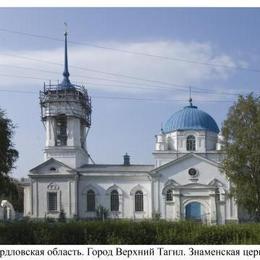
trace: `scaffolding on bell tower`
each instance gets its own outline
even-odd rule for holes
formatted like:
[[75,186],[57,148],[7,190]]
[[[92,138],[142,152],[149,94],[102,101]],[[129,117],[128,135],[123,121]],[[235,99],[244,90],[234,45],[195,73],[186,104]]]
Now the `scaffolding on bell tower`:
[[84,86],[72,85],[74,87],[66,88],[61,88],[59,84],[51,84],[51,82],[47,85],[45,82],[43,91],[40,91],[40,95],[41,117],[42,121],[45,121],[47,117],[56,117],[64,114],[68,116],[72,116],[77,117],[81,119],[85,126],[89,128],[91,125],[91,114],[92,110],[91,103],[91,99],[89,96],[87,91]]

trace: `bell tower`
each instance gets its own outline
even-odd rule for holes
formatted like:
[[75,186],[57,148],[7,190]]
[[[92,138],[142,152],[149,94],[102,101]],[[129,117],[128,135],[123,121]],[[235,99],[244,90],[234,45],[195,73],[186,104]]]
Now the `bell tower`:
[[68,55],[67,40],[68,34],[66,30],[64,34],[65,40],[64,67],[63,78],[62,82],[57,84],[52,84],[51,82],[48,84],[44,83],[44,89],[40,93],[41,118],[45,126],[46,137],[44,153],[44,159],[47,160],[53,158],[73,168],[77,168],[83,164],[87,164],[89,160],[89,155],[86,146],[86,137],[91,125],[91,100],[85,87],[70,83],[69,75],[70,76],[68,68]]

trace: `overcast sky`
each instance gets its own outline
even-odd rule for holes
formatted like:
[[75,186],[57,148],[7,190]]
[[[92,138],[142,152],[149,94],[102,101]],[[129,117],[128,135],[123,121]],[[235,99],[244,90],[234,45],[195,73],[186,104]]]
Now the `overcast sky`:
[[89,8],[7,9],[1,8],[0,16],[0,107],[4,109],[17,127],[14,142],[20,155],[14,175],[18,177],[26,176],[29,170],[43,161],[43,152],[45,135],[43,126],[40,120],[40,111],[38,93],[43,87],[43,82],[62,80],[64,20],[69,24],[69,58],[71,81],[80,84],[85,84],[92,99],[93,110],[91,130],[87,140],[88,150],[96,163],[122,163],[122,157],[125,152],[130,153],[132,163],[153,163],[154,136],[171,115],[186,105],[189,97],[189,86],[191,86],[193,103],[214,117],[220,127],[230,107],[240,93],[259,92],[260,66],[260,41],[258,29],[260,25],[260,9],[220,9],[140,8]]

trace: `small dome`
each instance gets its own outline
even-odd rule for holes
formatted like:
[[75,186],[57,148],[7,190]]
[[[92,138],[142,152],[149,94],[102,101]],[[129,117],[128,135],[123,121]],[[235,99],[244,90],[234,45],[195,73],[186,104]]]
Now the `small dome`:
[[198,109],[196,106],[191,105],[185,107],[181,110],[173,114],[168,120],[165,125],[164,131],[167,132],[165,133],[170,132],[178,130],[205,130],[217,133],[219,133],[219,129],[215,121],[210,115],[203,111]]

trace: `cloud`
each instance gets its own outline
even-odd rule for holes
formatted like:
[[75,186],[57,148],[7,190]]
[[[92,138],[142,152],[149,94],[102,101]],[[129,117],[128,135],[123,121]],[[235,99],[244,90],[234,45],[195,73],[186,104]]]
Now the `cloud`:
[[[182,89],[188,89],[188,86],[202,86],[214,81],[226,80],[232,76],[234,72],[233,67],[238,66],[242,64],[246,67],[245,61],[235,61],[235,59],[224,53],[217,53],[210,43],[171,41],[155,41],[151,42],[101,42],[96,44],[102,46],[110,46],[111,48],[125,50],[132,52],[140,52],[173,58],[168,59],[146,56],[87,46],[78,46],[69,44],[69,58],[71,81],[79,83],[87,83],[87,87],[92,90],[99,90],[107,92],[120,93],[148,93],[152,95],[164,91],[170,93],[176,91],[178,97],[183,97]],[[38,90],[42,87],[43,81],[62,79],[63,61],[63,48],[53,49],[33,51],[18,51],[12,55],[27,57],[45,61],[41,63],[30,59],[21,59],[17,57],[1,55],[0,70],[0,77],[1,79],[0,88],[20,89],[22,87],[26,86],[26,90]],[[117,76],[113,74],[130,75],[129,77]],[[138,80],[134,78],[148,79],[146,81]],[[211,66],[206,64],[216,64],[221,66]],[[112,74],[100,73],[103,71]],[[200,61],[202,64],[195,63]],[[95,73],[93,70],[100,71]],[[52,63],[58,63],[58,66]]]

